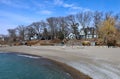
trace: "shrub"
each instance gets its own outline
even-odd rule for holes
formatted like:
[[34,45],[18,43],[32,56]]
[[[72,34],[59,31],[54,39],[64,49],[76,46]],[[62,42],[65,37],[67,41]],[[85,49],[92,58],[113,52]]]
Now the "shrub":
[[82,41],[82,45],[85,46],[90,46],[91,45],[90,41]]

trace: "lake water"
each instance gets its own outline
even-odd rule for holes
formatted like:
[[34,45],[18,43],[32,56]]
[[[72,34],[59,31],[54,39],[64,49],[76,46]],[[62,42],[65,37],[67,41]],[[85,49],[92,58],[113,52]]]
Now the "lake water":
[[67,73],[59,67],[56,65],[51,61],[47,59],[40,57],[33,56],[20,54],[10,53],[0,53],[0,79],[72,79],[72,77]]

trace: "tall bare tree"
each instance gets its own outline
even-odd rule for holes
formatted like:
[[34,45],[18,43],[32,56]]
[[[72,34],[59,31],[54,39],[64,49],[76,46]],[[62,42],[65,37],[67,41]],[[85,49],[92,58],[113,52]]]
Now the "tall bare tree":
[[116,21],[115,25],[119,32],[120,30],[120,13],[118,13],[114,15],[115,21]]
[[101,12],[95,11],[93,15],[93,20],[96,31],[96,34],[98,38],[98,33],[99,27],[102,25],[100,25],[103,18],[103,13]]
[[48,40],[48,34],[49,36],[47,28],[45,27],[43,31],[43,35],[45,38],[45,40]]
[[51,18],[47,18],[47,21],[51,31],[51,38],[54,39],[57,35],[58,28],[57,30],[57,28],[58,22],[56,17],[49,17]]
[[70,26],[73,31],[73,32],[76,36],[78,33],[78,28],[79,24],[77,23],[76,18],[74,15],[70,15],[66,17],[66,19],[68,26]]
[[21,25],[17,27],[17,30],[19,34],[20,40],[24,41],[25,40],[26,28],[24,25]]
[[31,24],[31,25],[36,32],[38,36],[38,39],[40,39],[40,37],[42,34],[43,29],[46,27],[46,23],[43,21],[39,21],[41,22],[35,22]]
[[28,40],[32,40],[30,39],[36,34],[37,34],[34,28],[30,25],[26,27],[26,31],[27,31],[26,35]]
[[[60,38],[64,38],[63,39],[68,35],[69,29],[67,22],[65,17],[58,17],[58,21],[59,31]],[[62,36],[64,37],[61,37]]]
[[17,33],[16,35],[16,29],[8,29],[9,37],[9,42],[12,42],[10,43],[16,42]]
[[87,35],[87,30],[86,32],[85,28],[89,27],[92,17],[92,12],[88,11],[84,11],[86,12],[79,12],[76,16],[78,21],[82,27],[85,33],[85,40]]
[[111,11],[105,13],[105,18],[103,19],[107,20],[112,17],[113,17],[113,12]]

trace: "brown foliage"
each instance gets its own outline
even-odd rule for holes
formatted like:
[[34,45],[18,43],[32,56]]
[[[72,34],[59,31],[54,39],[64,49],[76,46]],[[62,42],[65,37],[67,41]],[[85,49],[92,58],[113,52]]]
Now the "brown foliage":
[[0,44],[3,45],[7,44],[7,42],[5,41],[0,40]]
[[112,18],[110,18],[106,20],[101,23],[101,28],[99,30],[99,37],[104,39],[106,37],[109,35],[112,35],[110,34],[114,35],[116,32],[117,31],[115,27],[115,20]]
[[33,40],[31,41],[27,41],[27,45],[29,46],[37,44],[39,41],[40,40]]
[[61,40],[56,38],[56,39],[50,41],[50,43],[60,43],[61,41]]
[[113,37],[116,37],[111,35],[110,37],[110,34],[107,38],[107,43],[108,47],[111,46],[116,46],[116,39]]
[[82,45],[85,46],[90,46],[91,45],[90,41],[82,41]]
[[53,39],[55,40],[37,40],[27,41],[27,45],[29,46],[34,45],[39,45],[37,46],[42,45],[54,45],[56,43],[60,43],[62,41],[58,39]]
[[102,39],[98,39],[95,43],[96,46],[100,46],[105,45],[104,40]]

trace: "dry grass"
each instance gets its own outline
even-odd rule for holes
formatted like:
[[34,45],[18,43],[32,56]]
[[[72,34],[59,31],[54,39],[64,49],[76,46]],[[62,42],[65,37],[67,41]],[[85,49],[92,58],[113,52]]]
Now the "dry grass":
[[2,45],[6,45],[7,43],[7,42],[0,40],[0,44]]
[[34,45],[38,46],[41,45],[43,46],[44,44],[45,46],[49,45],[53,46],[54,44],[59,43],[62,41],[58,39],[53,39],[55,40],[37,40],[27,41],[27,45],[29,46]]

